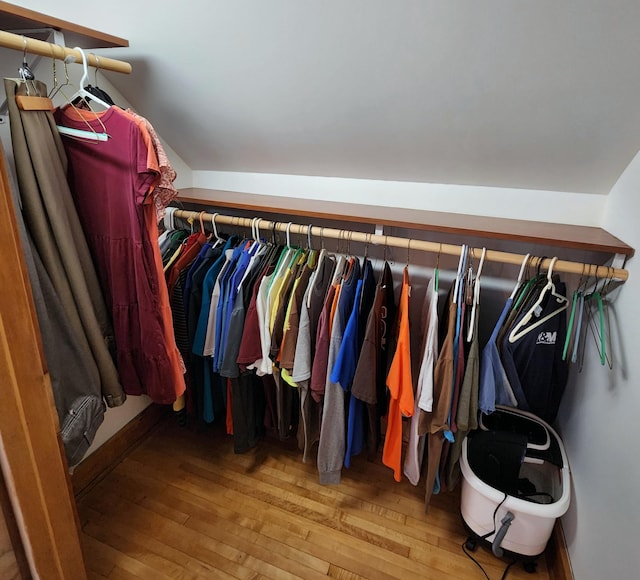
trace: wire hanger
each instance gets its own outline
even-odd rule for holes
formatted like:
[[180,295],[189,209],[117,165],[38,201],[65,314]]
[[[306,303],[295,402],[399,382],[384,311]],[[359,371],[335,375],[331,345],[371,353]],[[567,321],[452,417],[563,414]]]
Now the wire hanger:
[[63,87],[72,85],[69,75],[67,59],[63,60],[65,79],[64,83],[58,84],[57,74],[56,59],[52,49],[52,57],[53,79],[53,86],[48,96],[52,99],[61,91]]
[[[549,266],[547,274],[547,283],[541,290],[537,299],[521,319],[513,328],[509,335],[509,342],[514,343],[528,333],[567,308],[569,301],[565,296],[557,293],[555,285],[552,278],[553,267],[558,258],[553,257]],[[529,326],[527,326],[541,306],[546,296],[549,292],[559,306],[553,311]]]

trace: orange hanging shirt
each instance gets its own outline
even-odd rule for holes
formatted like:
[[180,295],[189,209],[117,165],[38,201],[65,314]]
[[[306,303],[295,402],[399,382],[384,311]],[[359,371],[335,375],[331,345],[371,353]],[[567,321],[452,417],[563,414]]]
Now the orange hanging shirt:
[[414,411],[414,399],[411,366],[409,313],[409,299],[410,289],[408,271],[405,266],[398,312],[397,345],[387,379],[386,383],[391,395],[388,413],[388,421],[382,459],[383,464],[394,470],[394,479],[399,482],[401,478],[402,430],[402,416],[411,416]]

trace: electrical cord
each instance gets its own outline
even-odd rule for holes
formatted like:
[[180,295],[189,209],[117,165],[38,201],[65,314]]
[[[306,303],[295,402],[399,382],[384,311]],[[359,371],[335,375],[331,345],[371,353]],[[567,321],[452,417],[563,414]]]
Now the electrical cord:
[[[493,530],[479,537],[480,540],[485,540],[496,532],[497,527],[496,522],[496,516],[499,509],[508,498],[508,494],[505,492],[504,497],[496,507],[492,517],[494,525]],[[490,580],[490,578],[482,566],[467,549],[465,540],[461,545],[463,552],[480,570],[483,574],[486,580]],[[510,569],[516,562],[516,560],[512,560],[506,567],[500,580],[505,580]]]

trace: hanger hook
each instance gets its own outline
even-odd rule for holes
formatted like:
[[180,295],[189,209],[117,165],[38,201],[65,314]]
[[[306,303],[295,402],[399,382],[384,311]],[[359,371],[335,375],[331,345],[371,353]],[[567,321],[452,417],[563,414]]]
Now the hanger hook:
[[287,247],[291,248],[290,236],[290,232],[292,224],[292,222],[288,222],[287,226],[286,227],[286,237]]
[[553,268],[558,259],[557,257],[553,257],[548,267],[547,275],[547,279],[550,284],[552,281]]
[[322,226],[321,229],[320,233],[321,249],[325,249],[324,246],[324,226]]
[[199,215],[200,226],[201,232],[203,235],[205,233],[205,229],[204,224],[203,217],[206,212],[205,211],[201,211]]
[[522,262],[518,276],[518,284],[522,281],[525,269],[529,262],[529,260],[531,256],[528,252],[524,258]]
[[53,49],[53,45],[51,45],[51,56],[52,60],[53,78],[53,89],[57,88],[58,83],[57,76],[57,67],[54,48]]
[[583,261],[580,276],[576,289],[576,292],[578,292],[582,286],[584,279],[586,265]]
[[215,238],[218,240],[220,239],[217,228],[216,221],[216,217],[219,215],[217,211],[212,215],[211,219]]
[[98,56],[94,53],[93,54],[94,59],[95,57],[96,63],[96,64],[94,68],[94,84],[96,88],[98,85],[97,77],[99,66],[100,68],[100,61]]
[[476,279],[477,281],[480,277],[483,269],[483,267],[486,257],[487,250],[486,247],[483,247],[480,260],[477,271],[476,275]]
[[307,227],[307,246],[309,250],[311,250],[312,242],[312,232],[313,226],[314,225],[310,224]]
[[85,53],[83,49],[79,47],[76,47],[73,49],[79,51],[82,57],[83,73],[80,83],[80,88],[84,87],[88,77],[88,71],[87,58]]
[[22,36],[24,45],[22,64],[18,71],[21,79],[25,84],[27,89],[27,94],[29,94],[29,87],[27,81],[35,79],[35,76],[29,66],[26,60],[26,56],[28,47],[28,40],[26,36]]
[[610,266],[606,266],[607,270],[606,274],[603,278],[603,282],[600,291],[600,295],[603,296],[604,294],[605,288],[610,272]]
[[615,268],[612,266],[610,266],[611,270],[610,276],[609,276],[605,290],[605,295],[609,293],[609,288],[613,282],[615,278]]

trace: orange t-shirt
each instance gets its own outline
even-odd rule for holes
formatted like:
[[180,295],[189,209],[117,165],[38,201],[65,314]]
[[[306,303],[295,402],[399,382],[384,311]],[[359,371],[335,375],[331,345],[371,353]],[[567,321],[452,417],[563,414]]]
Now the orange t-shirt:
[[410,290],[408,270],[405,266],[398,312],[397,345],[387,379],[386,383],[391,395],[389,404],[388,421],[382,459],[383,464],[394,470],[394,479],[399,482],[401,478],[402,430],[402,416],[412,416],[414,409],[414,398],[411,368],[409,310],[409,296]]

